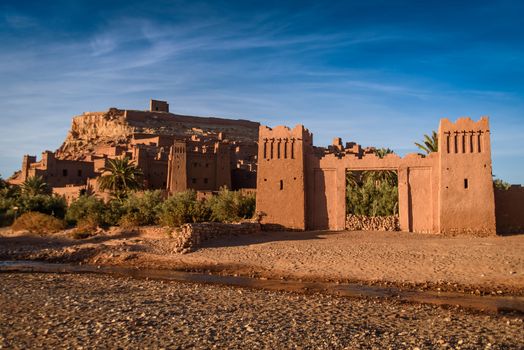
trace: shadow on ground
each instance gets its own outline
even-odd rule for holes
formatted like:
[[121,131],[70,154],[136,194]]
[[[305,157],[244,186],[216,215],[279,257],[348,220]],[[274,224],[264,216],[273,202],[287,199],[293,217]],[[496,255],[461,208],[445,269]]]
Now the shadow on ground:
[[315,240],[325,239],[324,236],[338,234],[337,232],[327,231],[267,231],[263,231],[253,235],[242,235],[216,238],[202,243],[199,248],[209,248],[230,247],[245,246],[261,244],[280,241],[292,241]]

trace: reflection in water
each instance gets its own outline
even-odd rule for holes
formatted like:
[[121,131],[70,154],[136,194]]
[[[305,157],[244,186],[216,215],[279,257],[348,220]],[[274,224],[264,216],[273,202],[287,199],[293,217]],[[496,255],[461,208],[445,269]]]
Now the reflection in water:
[[424,291],[403,291],[396,288],[373,286],[365,286],[357,284],[340,284],[325,282],[308,282],[277,280],[264,280],[247,277],[226,276],[165,270],[126,268],[122,267],[61,264],[27,261],[0,261],[0,272],[31,272],[54,273],[96,273],[147,279],[213,284],[278,291],[283,291],[303,293],[321,293],[347,297],[364,297],[393,298],[402,301],[443,305],[449,305],[491,312],[513,312],[524,314],[524,297],[500,296],[483,296],[467,295],[460,293]]

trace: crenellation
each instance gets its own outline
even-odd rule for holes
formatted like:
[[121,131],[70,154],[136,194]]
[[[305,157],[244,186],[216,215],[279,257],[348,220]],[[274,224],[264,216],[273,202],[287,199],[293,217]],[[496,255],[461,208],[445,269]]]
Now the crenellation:
[[[467,233],[476,232],[483,235],[495,233],[495,217],[491,171],[491,162],[488,117],[483,117],[477,122],[468,117],[463,117],[453,123],[446,119],[441,120],[439,129],[440,149],[426,156],[417,153],[412,153],[401,157],[395,154],[378,157],[374,147],[363,148],[355,143],[347,143],[344,148],[341,138],[336,137],[328,148],[314,147],[309,141],[313,136],[301,125],[292,129],[282,126],[271,128],[260,126],[260,158],[267,160],[258,164],[259,178],[257,184],[257,210],[264,213],[263,223],[294,229],[321,229],[340,230],[346,227],[345,208],[345,181],[346,171],[392,170],[397,172],[399,177],[399,224],[401,229],[414,232]],[[292,135],[297,138],[290,144],[297,146],[298,159],[281,157],[280,152],[273,158],[272,146],[275,141],[279,143]],[[478,143],[474,143],[474,136],[478,136]],[[288,187],[290,177],[294,179]]]

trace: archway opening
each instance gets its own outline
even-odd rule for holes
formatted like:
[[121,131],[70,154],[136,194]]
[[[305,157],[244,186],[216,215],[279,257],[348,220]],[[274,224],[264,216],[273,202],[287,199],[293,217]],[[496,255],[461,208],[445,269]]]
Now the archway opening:
[[398,181],[398,175],[396,170],[363,170],[361,171],[349,170],[346,173],[346,229],[357,231],[396,231],[400,230],[398,214],[399,210]]

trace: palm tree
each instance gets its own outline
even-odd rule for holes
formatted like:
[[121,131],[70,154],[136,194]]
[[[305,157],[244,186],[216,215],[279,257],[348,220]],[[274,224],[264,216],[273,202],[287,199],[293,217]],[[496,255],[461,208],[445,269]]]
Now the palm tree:
[[[364,182],[369,180],[375,183],[376,186],[380,186],[381,182],[386,182],[393,185],[397,185],[397,175],[395,171],[391,170],[376,170],[372,171],[362,171],[362,178]],[[376,156],[382,159],[388,154],[394,154],[394,151],[388,148],[381,148],[374,151]]]
[[436,131],[432,131],[431,137],[426,134],[424,136],[424,140],[423,144],[415,142],[415,145],[422,150],[427,154],[429,154],[433,152],[438,152],[438,135]]
[[378,148],[380,149],[375,149],[374,154],[375,152],[375,155],[382,159],[383,158],[388,154],[394,154],[394,151],[388,148]]
[[112,196],[119,200],[124,199],[127,195],[128,191],[138,189],[142,187],[142,171],[135,165],[130,162],[129,158],[125,157],[120,159],[110,159],[107,165],[101,169],[103,174],[98,180],[98,185],[101,190],[109,190]]
[[21,186],[22,194],[30,196],[34,196],[42,194],[48,194],[50,191],[49,187],[45,181],[42,176],[31,176],[24,181]]
[[346,174],[346,182],[347,186],[353,187],[353,188],[358,186],[359,184],[359,176],[357,172],[351,171],[347,171]]

